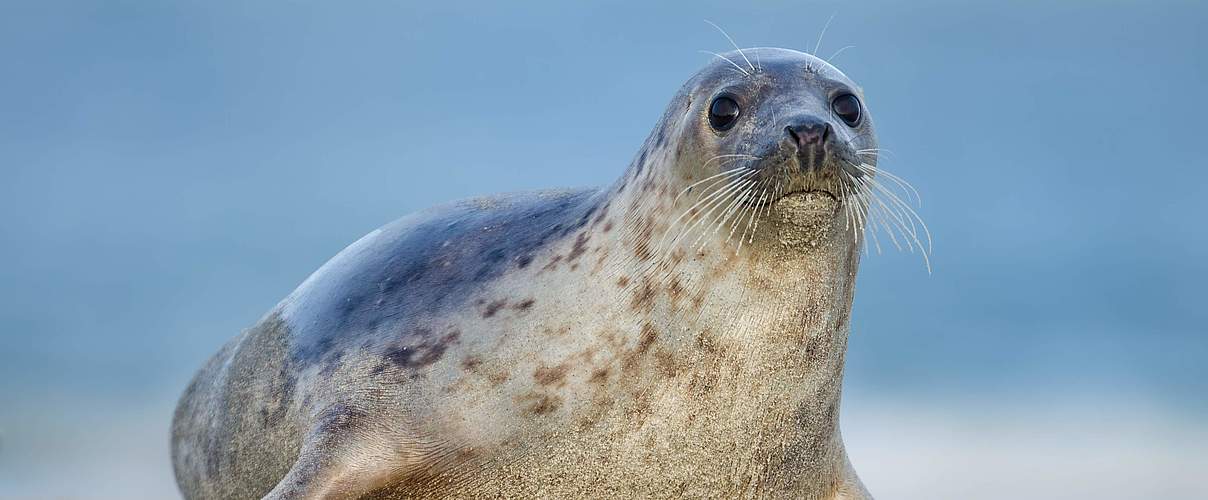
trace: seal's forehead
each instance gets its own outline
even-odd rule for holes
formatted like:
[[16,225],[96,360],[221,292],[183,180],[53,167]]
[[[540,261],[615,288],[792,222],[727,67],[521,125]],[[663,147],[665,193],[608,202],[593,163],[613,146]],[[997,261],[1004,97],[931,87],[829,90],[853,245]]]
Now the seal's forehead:
[[808,76],[818,76],[839,82],[856,89],[856,84],[838,69],[824,60],[803,52],[780,48],[759,47],[732,51],[721,54],[697,75],[705,80],[737,80],[758,76],[775,80],[788,81],[799,80]]

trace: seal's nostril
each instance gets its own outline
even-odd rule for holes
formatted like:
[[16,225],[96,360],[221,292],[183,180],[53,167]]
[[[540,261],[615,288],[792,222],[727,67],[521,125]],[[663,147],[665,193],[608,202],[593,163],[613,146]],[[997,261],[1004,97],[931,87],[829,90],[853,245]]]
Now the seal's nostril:
[[816,147],[822,145],[828,139],[831,132],[831,128],[830,124],[812,117],[799,119],[796,124],[789,126],[785,129],[793,140],[799,150],[804,150],[811,147]]
[[802,142],[801,137],[800,139],[795,131],[794,131],[792,126],[786,126],[784,130],[785,130],[788,136],[792,139],[793,143],[799,147]]

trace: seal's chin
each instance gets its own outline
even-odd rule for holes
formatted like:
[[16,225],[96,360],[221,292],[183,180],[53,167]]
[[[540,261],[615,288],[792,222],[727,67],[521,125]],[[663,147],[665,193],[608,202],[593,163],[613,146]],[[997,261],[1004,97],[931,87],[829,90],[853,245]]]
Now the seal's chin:
[[774,218],[779,218],[783,221],[793,221],[793,225],[825,225],[840,211],[840,201],[831,193],[821,190],[809,190],[805,191],[790,192],[774,201],[771,208],[771,213]]

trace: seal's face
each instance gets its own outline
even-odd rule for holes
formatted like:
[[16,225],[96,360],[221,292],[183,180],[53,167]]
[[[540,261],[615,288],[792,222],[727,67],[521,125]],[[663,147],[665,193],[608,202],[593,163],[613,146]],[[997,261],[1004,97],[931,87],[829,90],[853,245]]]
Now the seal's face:
[[724,54],[698,74],[684,87],[690,99],[680,128],[681,140],[693,145],[675,167],[701,197],[726,188],[729,192],[714,196],[733,200],[735,212],[747,208],[751,219],[778,215],[773,207],[794,205],[810,225],[829,224],[856,216],[842,206],[854,200],[875,168],[876,139],[871,119],[858,86],[833,66],[811,55],[786,49],[758,48]]

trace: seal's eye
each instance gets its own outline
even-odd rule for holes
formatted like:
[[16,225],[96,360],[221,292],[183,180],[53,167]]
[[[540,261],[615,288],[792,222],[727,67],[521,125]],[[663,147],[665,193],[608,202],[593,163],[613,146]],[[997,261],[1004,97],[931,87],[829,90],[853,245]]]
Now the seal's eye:
[[725,131],[732,127],[736,122],[740,114],[740,109],[736,101],[732,98],[728,96],[720,96],[715,99],[711,105],[709,113],[709,120],[712,127],[718,131]]
[[860,123],[862,115],[860,102],[857,97],[851,94],[844,94],[835,98],[832,102],[832,110],[850,127],[856,127]]

